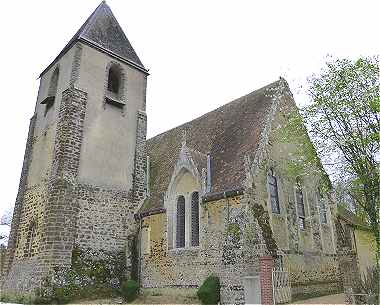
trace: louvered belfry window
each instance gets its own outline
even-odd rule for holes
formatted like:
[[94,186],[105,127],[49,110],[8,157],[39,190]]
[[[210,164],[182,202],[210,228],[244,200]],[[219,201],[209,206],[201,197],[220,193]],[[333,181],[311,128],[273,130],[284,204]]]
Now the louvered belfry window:
[[177,201],[177,216],[176,237],[176,247],[179,248],[183,248],[185,245],[185,199],[183,196],[179,196],[178,200]]
[[119,94],[120,84],[120,72],[116,67],[112,66],[109,71],[108,80],[108,84],[107,89],[111,92],[116,93],[114,94]]
[[191,245],[194,246],[199,246],[199,193],[195,191],[192,195],[191,208]]

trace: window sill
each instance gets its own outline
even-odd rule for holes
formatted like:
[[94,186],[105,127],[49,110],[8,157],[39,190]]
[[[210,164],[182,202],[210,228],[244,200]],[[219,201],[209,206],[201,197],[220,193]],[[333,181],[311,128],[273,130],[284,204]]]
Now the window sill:
[[272,211],[272,216],[279,218],[283,218],[286,216],[280,212],[281,213],[277,213]]
[[40,102],[40,104],[52,104],[54,102],[55,98],[55,96],[47,96],[45,99]]
[[108,91],[105,96],[105,102],[116,106],[119,107],[123,107],[127,104],[115,94],[112,93]]
[[173,249],[169,249],[168,252],[169,256],[191,256],[198,255],[199,251],[199,246],[194,246],[190,247],[178,248]]

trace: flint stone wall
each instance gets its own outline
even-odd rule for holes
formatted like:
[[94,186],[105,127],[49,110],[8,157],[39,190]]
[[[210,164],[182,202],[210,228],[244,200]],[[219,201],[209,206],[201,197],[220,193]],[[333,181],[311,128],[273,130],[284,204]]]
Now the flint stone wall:
[[[168,249],[166,235],[167,221],[165,213],[153,215],[144,218],[142,226],[150,226],[150,253],[143,255],[141,270],[141,283],[144,288],[172,287],[181,288],[198,288],[209,275],[215,274],[221,279],[221,298],[223,303],[244,304],[244,290],[243,277],[257,275],[259,271],[259,260],[254,250],[251,246],[254,238],[254,224],[250,224],[246,216],[246,203],[244,198],[225,199],[200,205],[200,246],[178,249]],[[240,230],[229,230],[229,224],[237,224]],[[251,237],[248,232],[252,233]]]

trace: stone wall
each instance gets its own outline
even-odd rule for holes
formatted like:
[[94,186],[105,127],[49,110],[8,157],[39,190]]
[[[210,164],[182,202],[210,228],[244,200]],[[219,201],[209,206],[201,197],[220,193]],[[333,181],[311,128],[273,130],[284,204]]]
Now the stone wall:
[[257,275],[259,271],[259,259],[255,256],[253,245],[257,230],[255,226],[249,219],[247,213],[247,200],[242,197],[234,197],[202,204],[200,210],[200,247],[193,247],[174,249],[168,249],[166,236],[167,224],[166,214],[164,213],[143,217],[142,226],[150,226],[150,252],[142,255],[141,282],[143,288],[166,287],[199,287],[209,275],[214,274],[220,277],[222,287],[221,292],[222,303],[244,304],[244,286],[243,281],[245,276]]
[[[271,228],[280,254],[282,253],[283,266],[289,271],[293,294],[297,294],[308,286],[316,293],[320,292],[322,294],[329,290],[334,291],[341,289],[341,280],[339,276],[335,237],[334,221],[336,217],[336,206],[329,199],[326,193],[323,198],[327,207],[327,223],[323,223],[320,216],[319,189],[324,188],[323,171],[319,170],[318,164],[309,164],[296,173],[291,172],[290,165],[295,158],[301,158],[302,144],[297,142],[295,137],[290,144],[281,138],[281,133],[287,122],[286,114],[291,112],[294,106],[290,100],[285,99],[272,120],[271,129],[268,133],[268,142],[262,155],[262,159],[253,178],[253,185],[256,201],[261,204],[269,214]],[[277,180],[280,214],[272,212],[268,186],[268,173],[271,168]],[[299,228],[298,215],[295,193],[297,180],[302,186],[305,210],[305,229]]]
[[129,192],[121,190],[109,189],[88,185],[78,184],[76,187],[76,198],[78,205],[77,228],[75,240],[75,244],[82,249],[90,248],[96,250],[106,249],[110,252],[116,252],[125,251],[126,244],[128,236],[136,233],[137,228],[133,217],[136,206],[131,199]]
[[368,230],[357,228],[354,231],[356,244],[356,249],[358,260],[359,267],[359,271],[361,275],[366,274],[368,268],[376,266],[376,244],[375,239],[372,233]]
[[[319,190],[323,183],[323,173],[316,163],[293,176],[286,167],[300,150],[299,143],[285,143],[278,138],[277,133],[288,122],[285,114],[295,109],[289,97],[285,96],[273,116],[270,127],[266,129],[267,135],[262,135],[264,143],[256,156],[246,156],[247,176],[245,194],[232,202],[230,198],[203,204],[200,210],[200,246],[177,249],[168,249],[167,240],[168,232],[167,217],[172,217],[170,212],[144,217],[142,226],[149,226],[151,250],[142,256],[141,277],[143,287],[198,287],[209,274],[214,273],[220,277],[222,285],[222,303],[244,303],[244,292],[243,277],[257,275],[259,270],[258,257],[268,250],[282,257],[282,266],[289,271],[292,290],[294,296],[304,291],[309,294],[322,294],[341,291],[341,279],[339,275],[335,236],[334,222],[336,210],[335,205],[325,196],[327,211],[327,223],[322,223],[320,215]],[[271,167],[278,183],[280,214],[272,212],[268,188],[268,172]],[[295,193],[296,180],[302,185],[305,210],[305,228],[300,228]],[[259,208],[264,219],[259,220],[253,211],[255,206]],[[238,232],[239,238],[231,236],[231,232]]]
[[341,279],[339,275],[339,266],[338,259],[335,255],[330,256],[310,253],[304,253],[302,254],[289,254],[284,257],[284,266],[289,272],[292,290],[292,295],[296,297],[304,291],[304,294],[316,295],[321,294],[327,294],[327,292],[337,293],[337,292],[342,291],[342,286]]
[[[20,215],[17,228],[12,228],[12,233],[17,235],[14,246],[9,252],[13,260],[3,287],[8,291],[29,291],[38,286],[51,267],[64,264],[70,264],[76,226],[76,216],[78,212],[78,208],[74,199],[75,180],[78,172],[79,158],[83,133],[83,123],[87,104],[86,93],[77,89],[69,88],[63,92],[57,120],[56,134],[54,143],[53,162],[48,178],[39,183],[24,189],[20,205]],[[35,143],[41,139],[39,134],[31,142]],[[33,143],[30,150],[34,153]]]
[[[95,250],[104,249],[120,253],[126,251],[127,237],[136,233],[136,224],[133,216],[145,195],[146,189],[146,146],[146,74],[124,63],[121,64],[125,78],[123,84],[126,104],[123,111],[110,105],[104,106],[104,98],[107,76],[106,66],[114,59],[108,55],[78,42],[41,76],[40,86],[34,115],[31,119],[19,189],[16,201],[9,243],[8,260],[5,264],[5,280],[2,289],[8,292],[30,291],[39,286],[42,280],[54,266],[70,266],[73,246]],[[46,112],[47,106],[40,103],[47,98],[53,72],[58,68],[59,72],[57,91],[51,108]]]

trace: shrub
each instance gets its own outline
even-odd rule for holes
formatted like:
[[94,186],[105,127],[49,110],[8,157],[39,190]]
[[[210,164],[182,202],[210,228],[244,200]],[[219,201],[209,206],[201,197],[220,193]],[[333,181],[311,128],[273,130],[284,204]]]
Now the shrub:
[[205,280],[198,290],[197,293],[198,298],[201,300],[202,304],[209,305],[214,305],[218,303],[220,299],[220,282],[218,277],[216,276],[211,275]]
[[128,280],[122,283],[120,291],[122,296],[125,301],[131,302],[137,298],[139,288],[137,283],[133,280]]

